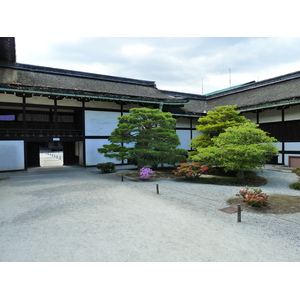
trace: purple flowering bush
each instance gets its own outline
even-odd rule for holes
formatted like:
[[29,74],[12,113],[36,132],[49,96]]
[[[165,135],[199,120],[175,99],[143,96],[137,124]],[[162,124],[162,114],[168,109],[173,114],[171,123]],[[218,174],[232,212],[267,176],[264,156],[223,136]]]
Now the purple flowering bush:
[[154,176],[154,171],[150,168],[141,168],[140,171],[140,178],[144,180],[146,180],[153,176]]

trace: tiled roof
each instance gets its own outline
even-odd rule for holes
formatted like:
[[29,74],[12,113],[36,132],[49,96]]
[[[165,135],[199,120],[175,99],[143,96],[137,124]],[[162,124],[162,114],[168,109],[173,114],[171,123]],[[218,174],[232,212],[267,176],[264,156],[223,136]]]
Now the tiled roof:
[[132,99],[138,98],[157,102],[161,101],[171,103],[186,103],[188,100],[177,98],[167,95],[156,88],[155,82],[95,74],[58,69],[34,66],[14,63],[15,64],[0,63],[0,81],[2,85],[11,88],[34,91],[53,92],[65,94],[67,93],[85,96],[101,96]]

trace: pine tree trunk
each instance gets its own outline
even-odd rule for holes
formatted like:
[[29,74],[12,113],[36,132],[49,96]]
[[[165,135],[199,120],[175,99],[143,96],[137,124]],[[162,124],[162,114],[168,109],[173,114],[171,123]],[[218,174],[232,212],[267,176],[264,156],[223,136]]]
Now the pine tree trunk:
[[237,174],[237,178],[239,182],[243,182],[245,178],[244,173],[244,171],[239,170]]

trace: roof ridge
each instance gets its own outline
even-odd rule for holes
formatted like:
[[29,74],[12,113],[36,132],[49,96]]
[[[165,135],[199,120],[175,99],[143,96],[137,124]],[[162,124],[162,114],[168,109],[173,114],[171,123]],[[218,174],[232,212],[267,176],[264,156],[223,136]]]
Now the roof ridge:
[[300,78],[300,71],[295,71],[297,72],[293,72],[266,79],[259,81],[255,81],[244,84],[234,87],[225,89],[210,93],[205,95],[206,96],[208,100],[216,98],[227,95],[233,94],[244,91],[262,87],[286,81],[295,79]]

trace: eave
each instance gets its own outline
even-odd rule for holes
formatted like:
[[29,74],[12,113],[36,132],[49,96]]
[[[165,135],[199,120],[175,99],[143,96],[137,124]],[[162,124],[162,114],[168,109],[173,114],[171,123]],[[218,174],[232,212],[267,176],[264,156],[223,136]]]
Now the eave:
[[300,95],[299,97],[295,97],[287,99],[283,99],[278,101],[264,103],[256,104],[258,105],[248,106],[238,107],[237,110],[241,112],[245,112],[263,110],[275,108],[287,108],[294,105],[299,105],[300,103]]
[[29,97],[36,96],[40,96],[47,97],[51,99],[56,99],[71,98],[76,99],[80,101],[92,101],[90,100],[99,101],[111,101],[115,102],[136,103],[142,103],[164,105],[164,104],[171,105],[177,105],[181,106],[187,103],[189,101],[185,99],[158,99],[133,97],[120,95],[106,94],[97,93],[85,91],[77,91],[71,90],[57,89],[47,90],[41,87],[40,88],[32,87],[4,87],[0,87],[0,92],[5,93],[12,93]]

